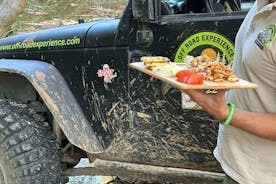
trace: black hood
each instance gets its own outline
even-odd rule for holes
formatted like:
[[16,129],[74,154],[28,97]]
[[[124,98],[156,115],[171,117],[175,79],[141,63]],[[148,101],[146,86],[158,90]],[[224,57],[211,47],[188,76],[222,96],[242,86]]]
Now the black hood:
[[110,20],[105,20],[87,23],[83,23],[74,25],[66,26],[44,30],[33,32],[23,34],[0,39],[0,52],[6,52],[23,51],[25,52],[30,51],[45,50],[68,49],[72,49],[83,48],[87,47],[90,48],[97,47],[114,46],[117,29],[119,23],[119,19],[114,19]]

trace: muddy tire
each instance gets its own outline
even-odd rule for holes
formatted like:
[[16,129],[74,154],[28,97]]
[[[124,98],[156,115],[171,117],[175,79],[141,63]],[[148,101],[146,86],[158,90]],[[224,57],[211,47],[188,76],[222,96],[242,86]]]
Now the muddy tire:
[[13,102],[9,100],[0,100],[0,182],[6,184],[58,184],[66,182],[66,178],[61,177],[62,167],[60,163],[62,158],[62,154],[58,144],[56,143],[55,136],[49,123],[43,114],[37,113],[26,105]]

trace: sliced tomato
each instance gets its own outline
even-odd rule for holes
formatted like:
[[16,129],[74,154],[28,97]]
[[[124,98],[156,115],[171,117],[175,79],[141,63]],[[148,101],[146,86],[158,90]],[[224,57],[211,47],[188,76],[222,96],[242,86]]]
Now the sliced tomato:
[[195,74],[197,73],[191,70],[179,70],[181,71],[177,72],[175,76],[176,76],[177,80],[177,81],[181,82],[186,83],[190,75]]
[[204,78],[203,74],[195,73],[196,74],[191,74],[187,80],[186,83],[189,84],[203,84]]

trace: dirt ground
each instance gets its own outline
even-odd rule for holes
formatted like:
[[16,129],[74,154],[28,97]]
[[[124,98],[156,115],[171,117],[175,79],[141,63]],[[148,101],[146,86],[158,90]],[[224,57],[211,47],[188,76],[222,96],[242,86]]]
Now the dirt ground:
[[127,3],[127,0],[29,0],[28,6],[24,13],[18,17],[17,21],[12,25],[12,29],[10,34],[16,34],[38,30],[56,27],[66,25],[74,24],[78,23],[81,18],[86,22],[93,21],[101,19],[106,19],[117,18],[121,16],[124,9]]

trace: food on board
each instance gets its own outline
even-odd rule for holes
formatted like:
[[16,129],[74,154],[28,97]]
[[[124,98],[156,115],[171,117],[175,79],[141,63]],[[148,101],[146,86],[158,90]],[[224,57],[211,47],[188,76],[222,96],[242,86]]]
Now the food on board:
[[187,81],[185,82],[188,84],[203,84],[204,78],[203,74],[198,73],[190,75]]
[[186,82],[190,75],[195,74],[197,73],[191,70],[182,70],[178,72],[177,72],[175,76],[176,76],[177,80],[177,81],[181,82],[186,83]]
[[235,75],[234,75],[230,66],[224,64],[223,60],[220,57],[218,53],[216,60],[206,55],[202,55],[195,57],[191,56],[187,56],[183,65],[172,62],[171,63],[169,58],[161,56],[144,56],[140,58],[140,59],[148,69],[154,72],[164,76],[171,77],[176,77],[177,81],[188,84],[203,84],[204,80],[216,82],[236,82],[240,79]]
[[181,67],[178,65],[174,63],[172,63],[162,66],[158,66],[153,69],[153,72],[157,73],[164,76],[169,76],[167,77],[171,76],[174,77],[178,71],[182,70],[184,68],[182,67]]
[[170,59],[166,57],[160,56],[144,56],[140,58],[140,59],[148,69],[153,70],[158,66],[164,66],[169,64],[170,63]]
[[198,73],[202,73],[204,76],[205,80],[217,82],[223,82],[227,81],[231,82],[235,82],[239,81],[239,78],[235,75],[233,74],[232,69],[230,66],[226,65],[217,58],[216,60],[212,60],[210,57],[206,56],[197,56],[191,60],[190,67],[191,65],[190,69],[191,69]]
[[195,71],[189,70],[182,70],[178,72],[177,72],[175,76],[176,76],[177,80],[177,81],[182,82],[188,84],[203,84],[204,78],[203,74],[197,73]]

